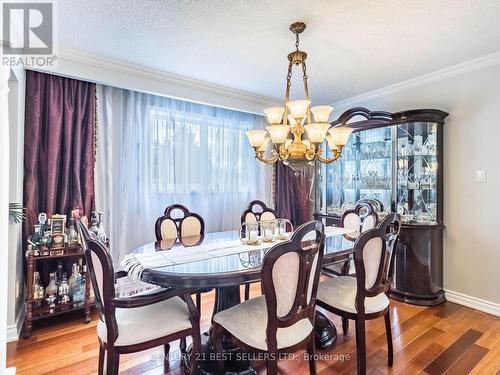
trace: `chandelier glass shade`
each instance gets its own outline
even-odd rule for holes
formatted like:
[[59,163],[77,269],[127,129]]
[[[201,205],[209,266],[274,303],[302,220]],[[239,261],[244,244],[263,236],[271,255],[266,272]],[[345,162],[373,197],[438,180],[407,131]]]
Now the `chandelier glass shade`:
[[[296,165],[311,162],[317,160],[323,163],[330,163],[338,159],[341,155],[343,147],[347,144],[352,128],[341,126],[330,126],[329,117],[334,108],[324,105],[311,107],[309,96],[305,59],[306,61],[307,54],[299,49],[299,34],[303,32],[306,26],[302,21],[291,24],[290,29],[296,36],[295,50],[288,54],[288,71],[286,82],[285,98],[283,107],[271,107],[264,109],[269,125],[264,129],[247,131],[247,136],[251,145],[254,149],[256,158],[264,163],[272,164],[280,160],[285,164]],[[289,101],[292,72],[293,65],[302,65],[304,92],[305,99]],[[324,156],[324,151],[320,147],[325,140],[329,149],[331,150],[332,156],[328,158]],[[271,156],[266,159],[266,153],[270,141],[272,145]]]

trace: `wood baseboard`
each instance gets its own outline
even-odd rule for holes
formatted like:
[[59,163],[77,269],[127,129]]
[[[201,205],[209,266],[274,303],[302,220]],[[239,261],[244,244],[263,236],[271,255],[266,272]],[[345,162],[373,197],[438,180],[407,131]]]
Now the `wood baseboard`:
[[457,292],[449,290],[445,290],[446,299],[449,301],[481,311],[497,316],[500,316],[500,304],[474,297]]
[[7,326],[6,338],[7,342],[11,342],[16,341],[18,340],[21,333],[22,328],[25,316],[25,311],[23,306],[20,311],[18,315],[14,324],[10,325]]

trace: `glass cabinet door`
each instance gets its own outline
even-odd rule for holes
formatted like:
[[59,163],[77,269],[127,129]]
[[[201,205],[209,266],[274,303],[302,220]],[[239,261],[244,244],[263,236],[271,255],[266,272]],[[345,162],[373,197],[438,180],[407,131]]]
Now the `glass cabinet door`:
[[[355,132],[351,135],[348,143],[344,148],[340,159],[328,165],[318,167],[318,171],[322,179],[318,185],[323,185],[322,189],[317,190],[317,195],[322,194],[321,201],[326,205],[326,213],[340,215],[347,209],[353,208],[360,199],[370,198],[379,200],[383,204],[385,212],[391,209],[392,185],[392,152],[391,131],[390,127],[384,127]],[[331,156],[329,151],[326,156]]]
[[397,212],[402,215],[403,222],[415,224],[436,224],[437,220],[438,199],[437,180],[438,163],[437,158],[437,123],[416,122],[397,126]]

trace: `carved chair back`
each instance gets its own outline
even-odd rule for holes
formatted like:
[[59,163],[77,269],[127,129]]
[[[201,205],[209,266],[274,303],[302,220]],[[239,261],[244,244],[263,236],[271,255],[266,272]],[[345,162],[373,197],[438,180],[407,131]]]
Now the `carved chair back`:
[[264,258],[262,265],[262,282],[267,308],[268,320],[266,334],[269,349],[276,349],[277,341],[276,334],[278,328],[288,327],[303,319],[308,318],[313,324],[316,298],[324,249],[325,236],[323,223],[317,221],[311,221],[300,226],[294,233],[290,239],[271,248]]
[[164,212],[164,215],[158,218],[155,225],[156,240],[179,239],[189,236],[204,235],[205,225],[201,216],[188,210],[185,206],[178,204],[174,204],[167,207]]
[[356,205],[354,209],[345,211],[342,216],[341,220],[343,228],[351,229],[355,231],[354,233],[345,234],[345,238],[349,240],[354,241],[359,237],[360,233],[362,233],[377,226],[378,222],[378,216],[374,208],[370,203],[366,202],[361,202]]
[[109,251],[106,246],[96,239],[81,220],[77,220],[77,225],[78,231],[82,240],[82,247],[84,251],[85,260],[88,268],[95,298],[96,306],[101,321],[106,323],[108,335],[108,342],[114,342],[118,336],[118,330],[115,315],[115,307],[112,302],[115,297],[115,274],[111,256]]
[[357,286],[356,305],[357,312],[364,311],[364,301],[366,297],[373,297],[381,293],[388,293],[392,280],[392,272],[395,246],[399,235],[401,222],[400,215],[393,213],[386,216],[378,226],[363,233],[359,236],[354,245],[354,263],[356,271]]
[[271,208],[267,207],[265,203],[259,200],[251,201],[241,216],[241,224],[248,223],[254,223],[258,221],[262,221],[273,220],[277,218],[277,214],[275,210]]
[[370,204],[377,213],[382,212],[384,211],[384,207],[382,202],[380,200],[373,198],[364,198],[357,201],[356,204],[366,203]]

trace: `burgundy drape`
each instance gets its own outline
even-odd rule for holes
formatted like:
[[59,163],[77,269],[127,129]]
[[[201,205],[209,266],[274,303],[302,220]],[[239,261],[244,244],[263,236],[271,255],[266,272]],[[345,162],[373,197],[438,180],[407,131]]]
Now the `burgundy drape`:
[[314,168],[306,165],[299,167],[294,170],[290,167],[278,162],[275,167],[275,184],[274,189],[276,208],[279,217],[288,218],[295,227],[304,223],[312,219],[311,210],[311,193]]
[[82,208],[88,216],[94,207],[94,158],[95,136],[95,84],[27,70],[26,75],[25,127],[24,148],[24,203],[27,215],[25,234],[31,233],[40,211],[49,214],[69,214],[74,207]]

